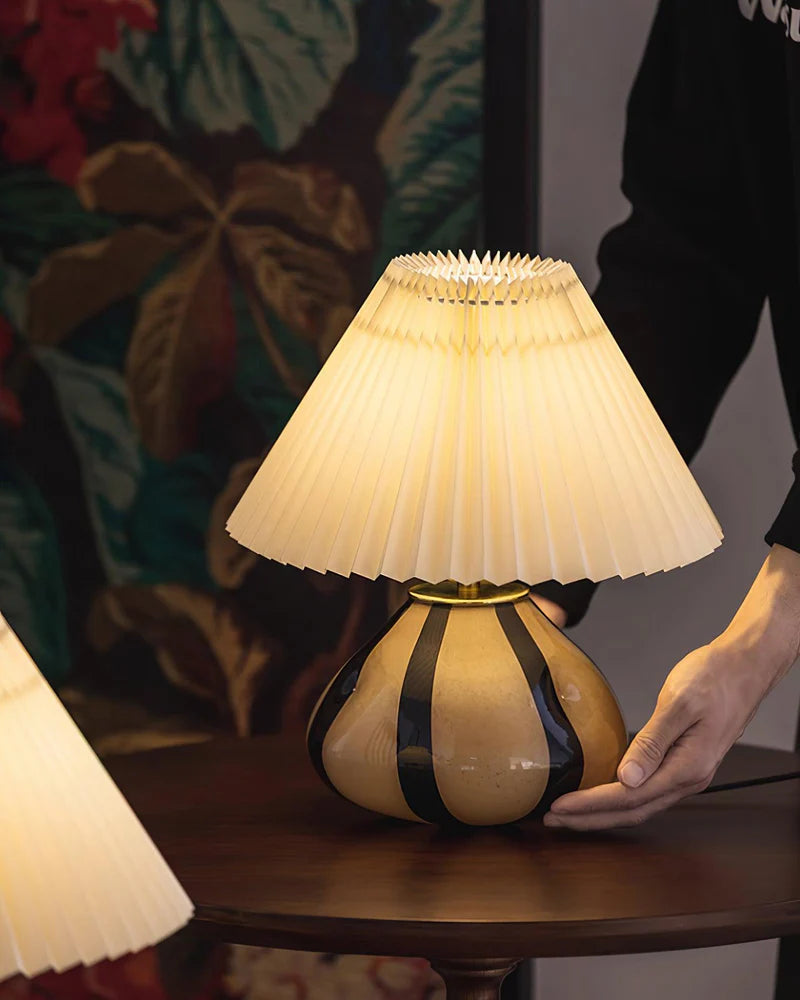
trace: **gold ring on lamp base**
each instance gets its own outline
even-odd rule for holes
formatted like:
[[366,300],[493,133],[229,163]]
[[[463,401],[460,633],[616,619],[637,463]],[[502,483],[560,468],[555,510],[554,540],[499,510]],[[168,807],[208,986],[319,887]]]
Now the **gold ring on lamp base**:
[[497,586],[484,581],[479,583],[463,585],[451,579],[437,584],[422,583],[412,586],[409,590],[409,594],[413,600],[426,604],[466,607],[489,606],[516,602],[529,595],[529,587],[523,583],[517,582]]

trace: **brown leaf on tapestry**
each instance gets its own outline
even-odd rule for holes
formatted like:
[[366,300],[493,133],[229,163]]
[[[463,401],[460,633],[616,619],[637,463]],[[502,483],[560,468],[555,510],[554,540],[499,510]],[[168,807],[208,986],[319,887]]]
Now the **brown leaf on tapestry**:
[[149,225],[143,224],[118,231],[103,239],[58,251],[48,257],[28,287],[28,333],[33,342],[56,346],[81,324],[120,299],[138,292],[148,275],[170,253],[178,249],[184,241],[181,237],[164,232]]
[[[60,698],[98,755],[136,752],[143,750],[201,742],[219,734],[219,730],[211,725],[205,726],[189,715],[161,714],[129,698],[100,694],[94,689],[65,687],[58,689]],[[122,634],[118,626],[113,625],[116,642]]]
[[239,267],[248,271],[263,301],[286,323],[302,337],[316,344],[329,340],[329,319],[334,314],[341,334],[354,313],[348,305],[353,299],[353,291],[349,276],[332,253],[300,241],[273,226],[243,226],[231,224],[228,233]]
[[232,378],[235,350],[235,333],[226,276],[220,258],[216,239],[211,239],[198,249],[183,255],[172,272],[144,297],[133,333],[126,363],[126,371],[132,410],[146,447],[158,458],[169,461],[193,440],[200,408],[223,392]]
[[282,725],[290,729],[304,725],[321,693],[335,674],[356,650],[358,636],[363,624],[367,611],[369,583],[362,578],[354,577],[346,582],[349,593],[349,606],[341,627],[335,648],[331,650],[321,650],[295,679],[285,697],[282,709]]
[[161,145],[145,142],[120,142],[109,146],[87,159],[79,174],[76,190],[84,206],[90,210],[162,220],[181,215],[201,208],[212,214],[216,211],[217,205],[210,184],[184,163],[175,159]]
[[88,628],[89,641],[99,650],[106,651],[113,646],[114,638],[128,632],[135,632],[153,647],[159,664],[168,680],[176,686],[196,696],[213,702],[231,720],[238,735],[249,736],[252,707],[261,682],[268,671],[275,668],[280,656],[278,642],[256,630],[233,604],[220,597],[179,584],[159,584],[152,586],[120,586],[105,591],[95,603]]
[[155,143],[122,142],[109,146],[86,160],[77,184],[86,208],[146,220],[121,229],[106,239],[58,251],[44,262],[32,285],[30,312],[34,339],[51,345],[60,342],[83,321],[138,290],[157,265],[172,253],[171,272],[143,296],[125,364],[132,409],[145,447],[160,460],[169,461],[194,443],[201,408],[231,387],[234,372],[236,331],[228,279],[240,287],[269,359],[286,389],[299,400],[307,389],[310,372],[296,368],[280,337],[274,336],[271,312],[295,334],[314,345],[320,358],[326,358],[353,316],[354,290],[341,251],[362,249],[368,242],[368,230],[355,191],[326,169],[306,165],[286,166],[264,161],[244,165],[236,172],[233,190],[219,202],[209,182]]
[[333,350],[354,317],[354,312],[351,307],[344,305],[333,305],[327,313],[322,331],[317,342],[317,351],[320,361],[324,362]]
[[370,234],[368,225],[356,191],[351,185],[342,182],[331,170],[313,165],[282,166],[268,161],[256,161],[239,165],[234,173],[233,192],[227,204],[228,211],[232,214],[245,212],[277,214],[287,216],[295,226],[303,230],[306,234],[327,239],[349,253],[363,251],[370,247]]
[[234,540],[227,532],[226,525],[228,518],[258,469],[263,458],[259,457],[244,460],[233,466],[226,485],[213,504],[207,530],[207,557],[209,572],[216,583],[225,588],[232,589],[239,587],[252,567],[258,560],[258,556]]
[[99,757],[114,755],[137,753],[150,750],[189,745],[208,741],[213,738],[214,734],[201,731],[172,730],[160,724],[156,727],[139,730],[124,730],[104,736],[92,746]]

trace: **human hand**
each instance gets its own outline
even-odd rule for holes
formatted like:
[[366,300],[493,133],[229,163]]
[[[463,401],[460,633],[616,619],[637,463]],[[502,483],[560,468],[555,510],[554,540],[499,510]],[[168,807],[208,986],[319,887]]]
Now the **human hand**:
[[703,790],[710,782],[722,758],[739,736],[754,713],[766,690],[753,683],[758,671],[751,671],[751,658],[737,648],[727,648],[718,641],[693,651],[670,672],[660,694],[654,713],[631,744],[617,771],[618,781],[563,796],[554,803],[544,821],[547,826],[564,826],[580,830],[600,829],[638,824],[687,796]]
[[713,642],[690,653],[668,674],[653,715],[634,740],[617,770],[617,782],[565,795],[556,801],[543,821],[548,826],[587,830],[636,825],[685,797],[707,788],[722,758],[746,727],[764,696],[796,661],[800,642],[800,554],[775,545],[729,628]]

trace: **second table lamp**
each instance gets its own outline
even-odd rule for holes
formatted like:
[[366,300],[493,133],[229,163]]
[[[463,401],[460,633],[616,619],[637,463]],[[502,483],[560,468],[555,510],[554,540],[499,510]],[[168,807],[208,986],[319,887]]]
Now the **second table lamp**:
[[[80,963],[91,965],[154,945],[182,928],[192,918],[193,905],[141,824],[14,632],[0,613],[0,983],[17,974],[33,977],[50,970],[62,972]],[[48,996],[45,985],[27,987],[0,987],[2,996]]]
[[595,666],[531,601],[527,584],[650,573],[684,565],[710,553],[721,543],[721,527],[572,267],[560,260],[440,254],[410,254],[391,261],[295,412],[231,516],[228,528],[235,539],[264,556],[305,569],[421,582],[386,627],[344,666],[321,697],[308,727],[308,746],[318,772],[343,795],[366,808],[404,819],[484,825],[510,822],[547,809],[555,796],[611,780],[626,745],[625,727],[615,697]]

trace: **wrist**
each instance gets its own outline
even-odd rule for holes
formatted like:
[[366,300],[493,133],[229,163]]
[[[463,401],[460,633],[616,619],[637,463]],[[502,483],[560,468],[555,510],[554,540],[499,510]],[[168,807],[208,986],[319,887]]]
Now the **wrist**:
[[789,670],[797,658],[800,650],[800,553],[775,544],[771,550],[749,592],[730,624],[717,641],[720,646],[744,656],[751,670],[758,674],[770,687]]
[[771,547],[770,553],[762,569],[768,594],[776,622],[791,638],[794,645],[795,659],[800,652],[800,553],[777,544]]

